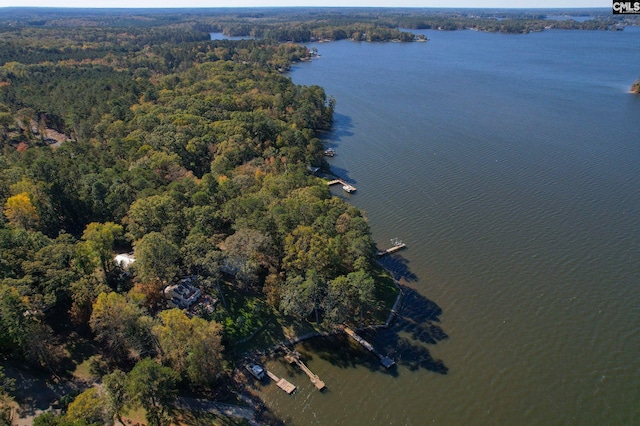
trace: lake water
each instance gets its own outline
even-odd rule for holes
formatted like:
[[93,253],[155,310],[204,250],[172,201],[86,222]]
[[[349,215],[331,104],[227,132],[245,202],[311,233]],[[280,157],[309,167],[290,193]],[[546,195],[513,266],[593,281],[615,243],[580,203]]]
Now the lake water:
[[395,425],[458,424],[640,425],[640,98],[627,92],[640,73],[640,29],[628,28],[624,32],[552,31],[522,35],[425,31],[429,43],[363,43],[343,42],[314,44],[322,57],[294,68],[291,77],[298,84],[323,86],[337,101],[335,128],[326,140],[338,153],[330,162],[335,172],[359,188],[349,201],[366,211],[377,245],[387,247],[394,236],[404,241],[409,249],[386,261],[409,289],[403,316],[388,330],[367,334],[379,349],[394,356],[398,366],[386,372],[372,356],[348,345],[346,341],[318,341],[299,346],[311,369],[327,383],[328,391],[320,394],[304,376],[277,360],[268,366],[300,387],[295,395],[288,396],[271,384],[259,388],[269,408],[289,424]]

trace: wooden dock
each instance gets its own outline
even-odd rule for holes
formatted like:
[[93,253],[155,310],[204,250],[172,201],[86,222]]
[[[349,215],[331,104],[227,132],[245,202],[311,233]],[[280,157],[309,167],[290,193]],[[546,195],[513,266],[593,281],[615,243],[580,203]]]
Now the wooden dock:
[[384,250],[379,250],[377,253],[378,257],[386,256],[386,255],[394,253],[405,248],[406,248],[406,244],[400,241],[396,238],[397,239],[392,239],[392,244],[393,244],[391,248]]
[[266,372],[269,377],[277,386],[283,390],[288,394],[292,394],[296,389],[296,386],[289,382],[285,379],[283,378],[279,378],[274,374],[266,369]]
[[346,326],[344,326],[345,333],[351,337],[359,343],[368,350],[377,356],[380,360],[382,364],[385,368],[389,368],[395,364],[393,360],[387,356],[383,355],[376,350],[372,345],[357,334],[353,330]]
[[285,359],[292,364],[294,363],[298,365],[302,371],[306,373],[311,381],[315,386],[319,390],[323,390],[326,386],[324,382],[303,363],[300,359],[300,354],[296,351],[292,351],[294,352],[289,352],[285,355]]
[[341,184],[344,191],[350,193],[354,192],[357,190],[354,186],[350,185],[343,180],[341,179],[337,179],[329,181],[326,183],[330,186],[338,184]]

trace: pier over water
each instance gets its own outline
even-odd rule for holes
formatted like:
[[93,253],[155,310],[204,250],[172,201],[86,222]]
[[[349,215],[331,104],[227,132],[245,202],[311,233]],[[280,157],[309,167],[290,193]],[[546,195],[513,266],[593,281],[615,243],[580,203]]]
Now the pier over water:
[[327,185],[332,186],[332,185],[341,184],[344,191],[348,192],[349,193],[355,192],[357,190],[354,186],[350,185],[343,180],[341,179],[336,179],[327,182]]
[[346,326],[343,327],[345,333],[351,337],[359,343],[368,350],[378,357],[385,368],[390,368],[396,363],[390,358],[380,353],[368,342],[357,334],[353,330]]

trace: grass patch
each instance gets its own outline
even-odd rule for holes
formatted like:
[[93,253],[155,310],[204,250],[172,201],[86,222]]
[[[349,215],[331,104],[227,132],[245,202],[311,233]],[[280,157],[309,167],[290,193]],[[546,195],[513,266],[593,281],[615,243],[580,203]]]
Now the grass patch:
[[224,325],[226,338],[232,346],[231,350],[237,355],[257,350],[270,348],[278,343],[315,331],[322,331],[322,328],[305,321],[299,321],[281,314],[270,307],[257,295],[239,289],[229,283],[223,282],[220,287],[226,302],[226,308],[219,306],[216,320]]
[[140,424],[145,425],[147,424],[146,417],[146,411],[141,407],[134,409],[130,409],[123,413],[122,418],[127,425],[131,424],[133,425]]
[[217,308],[214,317],[217,321],[224,325],[226,338],[233,343],[242,341],[273,320],[273,312],[259,296],[246,291],[240,290],[231,284],[226,282],[222,282],[219,286],[226,304]]
[[65,352],[67,359],[64,367],[68,374],[81,380],[92,381],[94,378],[91,373],[89,360],[94,356],[100,352],[96,345],[92,340],[82,337],[75,333],[73,333],[66,337],[66,341],[64,342]]
[[382,266],[378,265],[372,274],[375,280],[375,297],[378,302],[371,314],[373,322],[377,324],[382,324],[386,322],[400,292],[396,286],[390,273],[383,268]]
[[91,362],[87,359],[86,359],[79,364],[77,364],[75,370],[71,373],[74,377],[88,382],[93,380],[95,378],[91,372]]

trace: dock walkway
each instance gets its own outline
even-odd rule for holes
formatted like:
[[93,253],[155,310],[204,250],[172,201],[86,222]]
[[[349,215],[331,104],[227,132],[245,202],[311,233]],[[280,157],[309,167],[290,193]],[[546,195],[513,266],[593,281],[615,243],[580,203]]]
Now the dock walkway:
[[296,390],[296,386],[286,380],[287,379],[277,377],[275,374],[267,370],[266,371],[266,372],[269,378],[279,387],[286,392],[286,393],[291,394]]
[[344,330],[346,334],[350,336],[368,350],[377,356],[380,360],[382,364],[385,368],[389,368],[396,363],[390,358],[378,352],[372,345],[357,334],[353,330],[346,326],[344,326]]
[[298,365],[301,369],[301,370],[307,374],[310,380],[315,386],[319,390],[323,390],[326,386],[324,382],[303,363],[300,359],[300,354],[296,351],[291,352],[289,350],[285,356],[285,359],[292,364],[294,363]]
[[406,248],[406,244],[402,242],[397,239],[392,239],[393,246],[388,249],[384,250],[380,250],[376,253],[378,257],[386,256],[386,255],[394,253],[405,248]]

